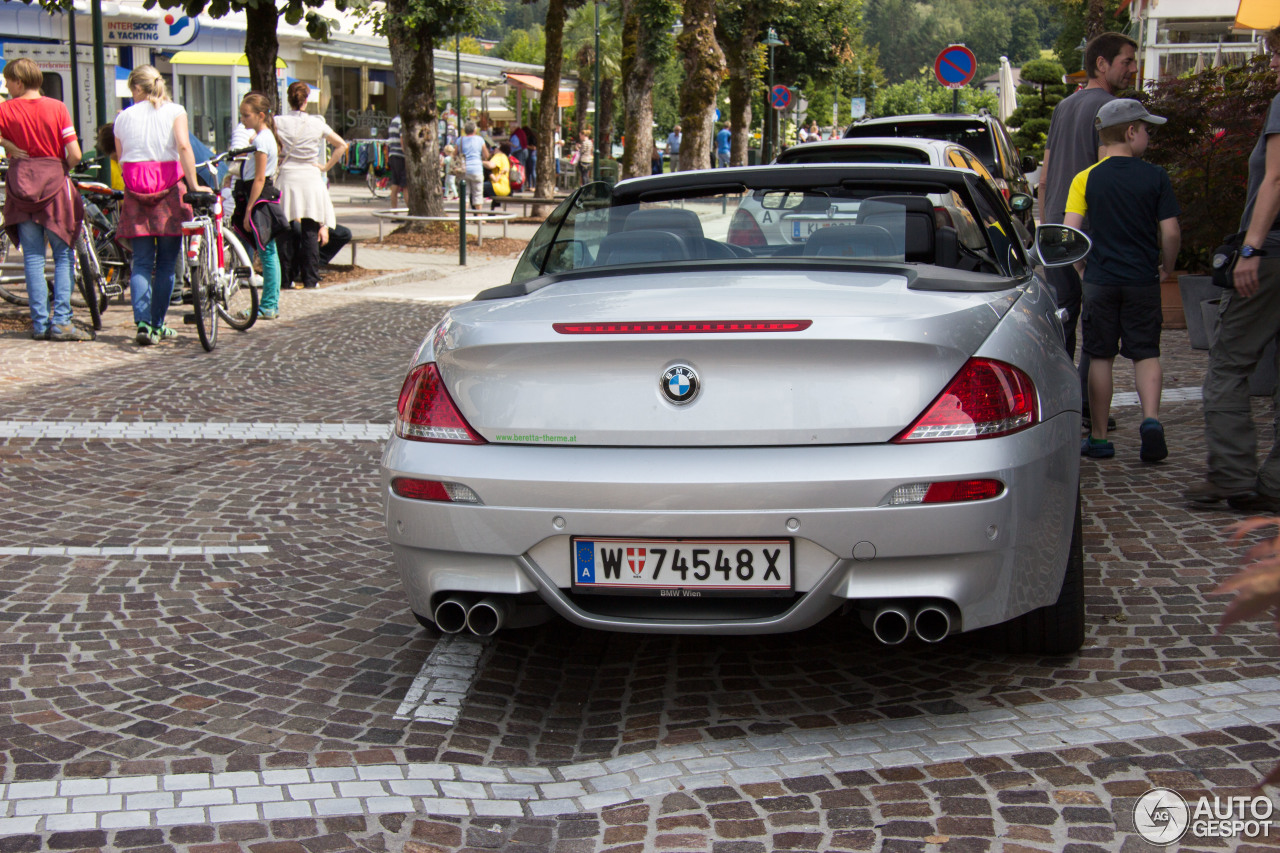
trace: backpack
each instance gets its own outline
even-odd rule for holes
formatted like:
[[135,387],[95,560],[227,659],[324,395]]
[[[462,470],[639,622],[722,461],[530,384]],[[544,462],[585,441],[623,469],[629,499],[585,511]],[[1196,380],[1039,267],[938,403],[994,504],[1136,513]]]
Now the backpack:
[[513,193],[522,189],[525,177],[524,165],[513,157],[508,159],[510,167],[509,180],[510,189]]

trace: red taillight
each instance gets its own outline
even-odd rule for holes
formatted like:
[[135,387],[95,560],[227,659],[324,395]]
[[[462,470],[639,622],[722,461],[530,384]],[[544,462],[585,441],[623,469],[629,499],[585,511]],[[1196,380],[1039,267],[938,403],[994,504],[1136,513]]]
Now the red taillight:
[[1008,184],[1006,180],[1001,178],[994,178],[995,183],[1005,200],[1008,201],[1012,195]]
[[797,332],[808,329],[812,324],[812,320],[787,320],[785,321],[657,321],[614,323],[556,323],[552,326],[557,333],[569,335],[686,334]]
[[734,215],[731,221],[726,242],[730,244],[745,247],[762,247],[767,245],[766,239],[761,229],[753,216],[747,211],[739,209]]
[[930,485],[922,501],[923,504],[963,502],[990,499],[1002,494],[1003,485],[1000,481],[992,479],[977,479],[964,481],[936,482]]
[[939,206],[934,206],[935,219],[936,227],[955,227],[955,223],[950,212],[947,208]]
[[895,443],[961,440],[996,437],[1017,432],[1038,422],[1038,408],[1035,388],[1031,380],[1024,372],[1009,364],[989,359],[971,358],[943,391],[916,421],[894,439]]
[[434,363],[428,363],[414,368],[406,378],[400,393],[397,407],[396,434],[402,438],[414,440],[477,444],[486,443],[484,439],[472,429],[455,406]]

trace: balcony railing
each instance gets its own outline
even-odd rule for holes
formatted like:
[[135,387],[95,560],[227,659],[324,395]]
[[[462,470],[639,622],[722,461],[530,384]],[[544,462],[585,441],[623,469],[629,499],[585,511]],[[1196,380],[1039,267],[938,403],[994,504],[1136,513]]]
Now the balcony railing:
[[1144,77],[1149,80],[1167,79],[1193,71],[1198,61],[1202,58],[1204,68],[1212,67],[1216,53],[1221,50],[1222,64],[1233,66],[1244,65],[1253,57],[1262,52],[1264,48],[1260,42],[1240,42],[1222,43],[1205,43],[1158,44],[1147,47],[1149,61],[1154,58],[1154,65],[1144,70]]

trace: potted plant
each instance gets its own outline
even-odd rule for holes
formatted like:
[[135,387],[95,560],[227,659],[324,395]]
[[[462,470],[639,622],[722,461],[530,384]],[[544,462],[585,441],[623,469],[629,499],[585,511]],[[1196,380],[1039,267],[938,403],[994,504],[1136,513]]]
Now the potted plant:
[[1219,67],[1154,84],[1150,91],[1140,96],[1150,113],[1167,118],[1167,123],[1154,130],[1145,158],[1167,170],[1181,209],[1182,246],[1177,267],[1185,271],[1178,283],[1185,320],[1193,346],[1208,349],[1209,343],[1200,304],[1220,295],[1207,274],[1213,249],[1221,243],[1224,236],[1239,231],[1239,219],[1245,203],[1249,155],[1256,142],[1267,108],[1275,92],[1275,75],[1268,70],[1268,58],[1261,54],[1242,67]]

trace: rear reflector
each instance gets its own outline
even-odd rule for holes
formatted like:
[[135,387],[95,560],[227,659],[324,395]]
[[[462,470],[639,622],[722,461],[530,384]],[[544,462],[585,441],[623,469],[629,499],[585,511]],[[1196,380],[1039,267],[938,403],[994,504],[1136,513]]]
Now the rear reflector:
[[965,502],[990,499],[1001,495],[1004,491],[1004,485],[1000,481],[992,479],[977,479],[973,480],[928,483],[914,483],[898,487],[882,502],[881,506],[897,506]]
[[1038,422],[1037,395],[1030,376],[1012,365],[989,359],[971,358],[943,391],[916,421],[892,441],[902,443],[965,440],[1003,436],[1028,428]]
[[457,483],[398,477],[391,480],[392,491],[398,496],[411,499],[427,501],[473,503],[479,503],[479,499],[475,492],[468,487]]
[[808,329],[812,324],[812,320],[788,320],[784,321],[653,321],[622,323],[553,323],[554,330],[560,334],[573,335],[681,334],[754,333],[785,332],[798,332]]
[[397,436],[411,440],[477,444],[486,443],[484,439],[471,428],[454,404],[434,363],[427,363],[414,368],[406,378],[399,396],[395,429]]

